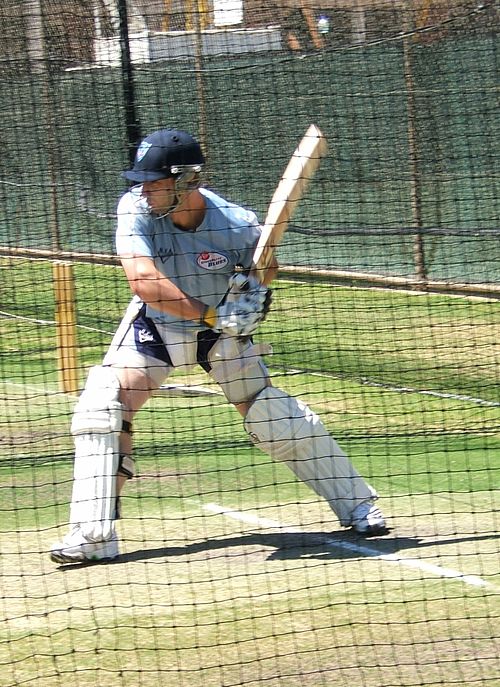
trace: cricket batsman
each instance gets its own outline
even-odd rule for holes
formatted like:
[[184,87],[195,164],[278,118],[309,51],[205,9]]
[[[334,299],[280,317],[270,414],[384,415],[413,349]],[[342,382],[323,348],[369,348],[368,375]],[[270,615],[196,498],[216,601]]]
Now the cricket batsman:
[[74,411],[71,427],[75,445],[74,472],[68,535],[51,547],[50,558],[60,565],[92,560],[113,559],[119,555],[119,543],[115,527],[122,487],[135,473],[132,445],[133,420],[136,413],[175,369],[200,365],[220,386],[228,401],[239,411],[251,441],[275,460],[285,462],[296,476],[327,501],[343,527],[350,527],[362,537],[383,534],[386,530],[384,516],[376,505],[377,493],[358,473],[320,419],[306,404],[272,385],[262,355],[270,350],[265,344],[254,344],[251,338],[270,308],[270,285],[279,269],[275,259],[261,284],[251,275],[252,259],[261,231],[255,214],[228,201],[199,184],[205,160],[200,144],[187,131],[163,128],[148,135],[138,147],[133,167],[121,175],[135,184],[120,199],[117,210],[116,248],[134,296],[101,364],[92,368]]

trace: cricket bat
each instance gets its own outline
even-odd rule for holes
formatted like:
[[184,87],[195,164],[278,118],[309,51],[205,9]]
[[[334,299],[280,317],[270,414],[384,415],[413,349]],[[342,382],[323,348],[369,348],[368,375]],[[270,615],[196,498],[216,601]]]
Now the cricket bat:
[[325,138],[317,126],[311,124],[294,152],[272,197],[262,229],[261,235],[253,256],[252,274],[262,283],[272,262],[275,249],[280,243],[287,228],[298,203],[303,196],[310,180],[319,166],[321,159],[327,152],[327,144]]

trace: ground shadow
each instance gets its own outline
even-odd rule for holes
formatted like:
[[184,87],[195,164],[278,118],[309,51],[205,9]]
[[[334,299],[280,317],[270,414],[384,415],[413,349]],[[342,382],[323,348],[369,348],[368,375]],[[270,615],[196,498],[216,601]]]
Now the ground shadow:
[[[314,531],[310,532],[280,532],[266,533],[260,532],[199,541],[179,545],[145,549],[125,553],[113,561],[101,561],[96,564],[117,565],[152,559],[203,555],[207,558],[216,557],[218,550],[222,556],[229,549],[241,549],[242,557],[246,553],[260,553],[266,561],[308,559],[314,558],[324,560],[328,559],[343,560],[350,558],[384,556],[411,549],[417,550],[426,547],[447,545],[498,539],[500,535],[481,535],[462,537],[457,536],[444,539],[434,537],[423,540],[419,537],[386,535],[381,537],[364,538],[348,530],[331,533]],[[68,571],[95,564],[95,561],[60,568]]]

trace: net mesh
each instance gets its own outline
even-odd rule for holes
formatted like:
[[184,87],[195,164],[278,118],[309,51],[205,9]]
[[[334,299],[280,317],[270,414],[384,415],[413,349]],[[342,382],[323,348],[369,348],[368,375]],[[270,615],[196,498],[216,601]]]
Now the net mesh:
[[[0,107],[3,135],[0,162],[0,542],[2,574],[1,685],[184,685],[205,687],[331,685],[345,686],[495,685],[498,681],[498,536],[499,370],[498,9],[494,2],[422,0],[307,2],[123,0],[3,0],[0,9]],[[365,540],[339,525],[330,508],[287,469],[249,442],[238,414],[202,369],[175,372],[133,420],[137,476],[126,485],[117,527],[122,555],[111,563],[57,567],[48,557],[49,546],[67,532],[74,462],[70,420],[89,368],[101,362],[130,298],[130,287],[114,255],[115,206],[125,187],[119,172],[128,167],[140,137],[167,125],[194,132],[207,154],[204,184],[264,218],[269,201],[294,148],[311,122],[321,127],[330,148],[298,208],[278,254],[283,270],[273,285],[273,308],[255,338],[274,347],[266,360],[273,384],[304,401],[318,414],[366,480],[376,488],[391,531],[385,536]]]

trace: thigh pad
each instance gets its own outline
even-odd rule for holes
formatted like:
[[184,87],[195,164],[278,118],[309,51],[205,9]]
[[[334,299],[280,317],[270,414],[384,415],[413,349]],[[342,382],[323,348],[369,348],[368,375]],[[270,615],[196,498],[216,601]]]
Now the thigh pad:
[[211,366],[210,375],[220,386],[228,400],[233,404],[244,403],[250,401],[267,386],[268,374],[267,368],[261,357],[262,354],[273,352],[268,344],[253,345],[251,341],[245,341],[235,337],[231,337],[222,335],[217,341],[208,354],[208,362]]

